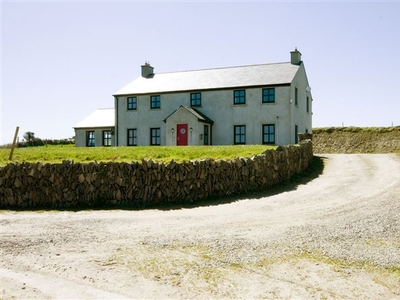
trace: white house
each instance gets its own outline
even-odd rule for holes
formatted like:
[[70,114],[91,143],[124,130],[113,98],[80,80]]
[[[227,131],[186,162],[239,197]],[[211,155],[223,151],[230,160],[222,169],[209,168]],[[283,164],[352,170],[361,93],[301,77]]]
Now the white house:
[[78,147],[111,146],[115,146],[114,134],[115,136],[115,112],[114,108],[104,108],[102,109],[98,109],[96,110],[86,118],[74,126],[75,132],[75,145]]
[[167,145],[221,145],[244,144],[274,144],[279,145],[297,143],[297,133],[312,133],[312,96],[304,65],[301,59],[301,54],[296,48],[291,54],[290,62],[188,71],[157,74],[148,62],[141,67],[141,76],[115,93],[115,134],[112,139],[116,146]]

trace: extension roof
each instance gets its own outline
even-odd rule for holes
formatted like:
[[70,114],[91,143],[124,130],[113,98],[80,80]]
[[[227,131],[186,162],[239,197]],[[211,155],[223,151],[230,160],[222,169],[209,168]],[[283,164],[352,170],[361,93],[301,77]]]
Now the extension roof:
[[258,86],[290,84],[300,66],[287,62],[285,63],[276,63],[234,67],[187,71],[166,73],[154,74],[148,77],[139,77],[115,93],[114,96],[146,94],[185,91],[206,90]]
[[110,127],[114,127],[115,125],[115,117],[114,108],[101,108],[96,110],[83,120],[78,123],[74,126],[75,129],[82,128],[95,128]]

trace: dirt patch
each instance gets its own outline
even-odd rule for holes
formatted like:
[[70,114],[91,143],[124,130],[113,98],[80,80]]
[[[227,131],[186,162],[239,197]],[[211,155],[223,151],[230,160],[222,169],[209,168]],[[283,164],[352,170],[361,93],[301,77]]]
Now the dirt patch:
[[122,211],[124,210],[67,212],[59,211],[23,212],[1,211],[0,216],[1,231],[0,244],[0,299],[57,299],[74,298],[97,299],[168,298],[268,298],[272,299],[311,298],[352,298],[375,299],[400,298],[400,179],[400,159],[394,155],[327,155],[323,157],[325,168],[321,175],[306,184],[270,195],[262,194],[224,204],[164,210]]

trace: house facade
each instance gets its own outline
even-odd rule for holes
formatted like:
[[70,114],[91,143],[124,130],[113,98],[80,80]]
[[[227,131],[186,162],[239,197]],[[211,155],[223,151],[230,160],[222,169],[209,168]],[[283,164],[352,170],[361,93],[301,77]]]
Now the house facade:
[[115,93],[115,142],[117,146],[168,145],[222,145],[245,144],[274,144],[279,145],[297,143],[297,133],[312,133],[312,96],[304,65],[301,59],[301,54],[297,49],[291,52],[291,62],[203,70],[165,73],[157,74],[149,63],[142,65],[142,76],[138,78]]
[[74,126],[75,134],[75,145],[78,147],[90,147],[111,146],[115,146],[115,108],[102,108],[96,110],[92,113],[86,118]]
[[290,62],[189,71],[164,73],[157,74],[148,62],[141,66],[141,76],[114,93],[114,123],[104,126],[96,125],[99,115],[91,121],[75,126],[77,146],[93,145],[91,137],[95,134],[95,146],[104,146],[104,135],[107,127],[112,134],[110,143],[114,146],[183,145],[223,145],[246,144],[271,144],[280,145],[297,143],[298,133],[312,133],[312,96],[304,65],[301,59],[301,53],[296,49],[290,53]]

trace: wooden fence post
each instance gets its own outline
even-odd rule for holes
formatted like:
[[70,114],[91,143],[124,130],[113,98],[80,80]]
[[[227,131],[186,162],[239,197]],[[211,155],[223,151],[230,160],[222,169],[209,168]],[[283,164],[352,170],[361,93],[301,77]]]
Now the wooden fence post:
[[12,158],[16,142],[19,130],[19,126],[17,126],[16,129],[14,137],[13,142],[11,149],[10,155],[9,156],[9,160],[12,160]]

